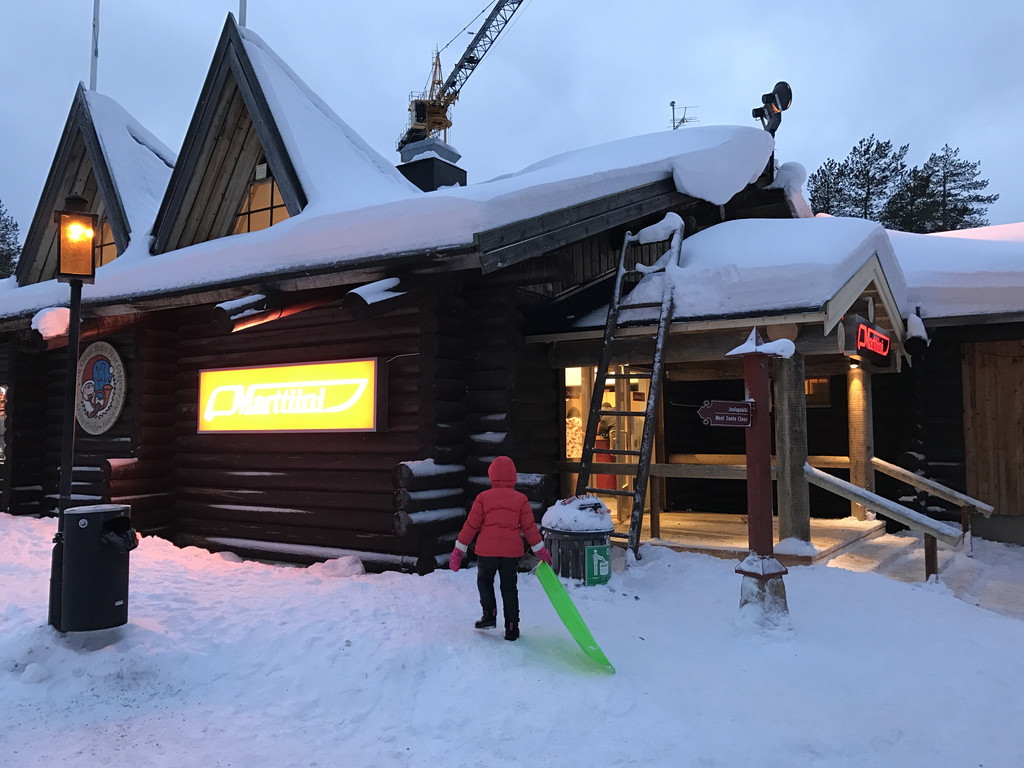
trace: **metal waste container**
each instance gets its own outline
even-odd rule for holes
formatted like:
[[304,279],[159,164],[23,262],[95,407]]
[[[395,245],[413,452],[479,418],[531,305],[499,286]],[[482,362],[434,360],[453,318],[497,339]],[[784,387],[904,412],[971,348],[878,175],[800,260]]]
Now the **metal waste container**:
[[610,534],[614,528],[609,508],[593,493],[561,500],[546,511],[541,522],[542,536],[552,558],[552,568],[559,576],[581,580],[587,585],[603,584],[609,580],[611,571]]
[[64,529],[54,540],[50,590],[50,623],[61,632],[98,630],[125,625],[128,614],[129,552],[137,546],[137,535],[131,524],[129,505],[105,504],[69,508],[64,513]]
[[551,553],[553,570],[560,576],[581,580],[588,586],[607,582],[610,575],[610,532],[590,531],[559,531],[545,528],[542,533],[545,545]]

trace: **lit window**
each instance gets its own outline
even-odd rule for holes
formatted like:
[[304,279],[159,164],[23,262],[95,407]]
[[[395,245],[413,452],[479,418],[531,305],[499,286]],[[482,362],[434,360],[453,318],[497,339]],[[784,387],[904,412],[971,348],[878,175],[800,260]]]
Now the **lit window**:
[[830,390],[830,379],[826,377],[819,378],[809,378],[805,379],[805,389],[806,403],[807,407],[828,407],[831,405]]
[[96,267],[102,266],[111,262],[117,257],[117,249],[114,240],[111,227],[107,219],[103,219],[100,226],[100,234],[95,243],[94,248],[94,262]]
[[263,158],[256,166],[248,189],[238,213],[232,233],[236,234],[263,230],[290,217],[277,184],[269,173],[269,167]]

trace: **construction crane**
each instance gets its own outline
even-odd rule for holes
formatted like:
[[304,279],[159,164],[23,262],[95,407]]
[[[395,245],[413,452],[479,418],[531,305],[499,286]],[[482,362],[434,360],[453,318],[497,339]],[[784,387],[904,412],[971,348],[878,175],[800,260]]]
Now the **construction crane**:
[[449,76],[443,79],[439,52],[435,52],[429,90],[410,96],[409,113],[409,125],[397,143],[397,150],[402,150],[407,144],[442,134],[443,141],[447,141],[447,130],[453,125],[448,110],[458,98],[460,90],[517,9],[523,4],[523,0],[498,0]]

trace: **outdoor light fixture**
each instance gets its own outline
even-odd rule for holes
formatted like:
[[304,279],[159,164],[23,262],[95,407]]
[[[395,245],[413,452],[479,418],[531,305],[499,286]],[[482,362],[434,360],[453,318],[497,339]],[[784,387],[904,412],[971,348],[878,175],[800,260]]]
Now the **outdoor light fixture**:
[[859,360],[855,359],[851,359],[850,362],[850,368],[851,370],[855,370],[859,368],[860,364]]
[[792,102],[792,88],[784,81],[780,81],[775,86],[772,92],[761,95],[762,106],[752,110],[752,118],[761,120],[764,129],[774,136],[781,123],[782,117],[781,113],[789,108]]
[[65,512],[71,505],[71,499],[76,413],[77,367],[79,348],[82,286],[85,282],[93,284],[95,276],[93,242],[98,217],[88,212],[88,200],[74,194],[66,198],[64,210],[54,211],[54,220],[58,225],[58,281],[70,283],[70,297],[61,443],[61,456],[59,472],[58,530],[54,538],[51,569],[49,612],[49,623],[62,631],[63,623],[61,612]]
[[54,218],[59,227],[58,254],[59,265],[57,279],[61,282],[79,281],[92,284],[95,277],[94,253],[93,246],[95,231],[98,225],[96,215],[87,212],[88,201],[79,196],[75,195],[66,198],[64,210],[55,211]]

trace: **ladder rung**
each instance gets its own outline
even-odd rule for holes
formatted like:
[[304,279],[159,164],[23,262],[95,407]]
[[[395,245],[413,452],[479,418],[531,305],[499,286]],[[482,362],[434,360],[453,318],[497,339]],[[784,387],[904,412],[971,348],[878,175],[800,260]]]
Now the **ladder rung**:
[[621,416],[626,417],[635,417],[646,418],[646,411],[629,411],[607,410],[599,410],[599,415]]
[[594,447],[594,453],[617,455],[639,456],[642,455],[640,450],[618,449],[601,449]]
[[605,374],[605,379],[620,379],[622,380],[636,378],[651,378],[652,374],[649,372],[636,372],[625,374],[611,373]]
[[588,487],[584,490],[591,491],[600,494],[612,495],[628,497],[634,497],[634,492],[632,491],[614,489]]
[[624,539],[629,539],[629,533],[613,531],[609,533],[610,538]]
[[662,302],[644,302],[625,304],[619,306],[619,311],[646,308],[659,308],[662,306]]

